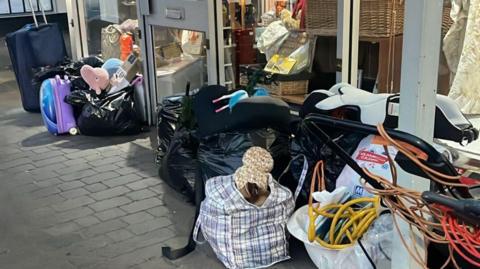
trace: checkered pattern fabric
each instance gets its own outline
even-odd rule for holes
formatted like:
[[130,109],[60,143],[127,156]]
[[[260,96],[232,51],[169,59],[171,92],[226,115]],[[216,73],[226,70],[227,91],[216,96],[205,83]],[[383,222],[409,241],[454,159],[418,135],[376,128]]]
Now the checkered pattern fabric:
[[257,206],[247,202],[235,186],[234,177],[230,175],[213,178],[207,181],[205,191],[207,196],[201,205],[200,214],[196,224],[194,237],[196,240],[200,227],[204,237],[210,244],[217,256],[224,264],[228,268],[234,269],[257,268],[267,267],[276,263],[289,259],[288,244],[286,236],[286,224],[294,209],[295,203],[291,191],[281,185],[270,176],[268,183],[271,191],[269,196],[262,206]]

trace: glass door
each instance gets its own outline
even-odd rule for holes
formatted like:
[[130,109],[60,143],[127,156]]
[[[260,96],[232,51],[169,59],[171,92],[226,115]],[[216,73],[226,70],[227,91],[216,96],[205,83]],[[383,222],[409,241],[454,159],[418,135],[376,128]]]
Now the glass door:
[[[122,56],[122,45],[129,45],[124,47],[130,50],[124,49],[123,54],[130,52],[136,47],[139,47],[140,42],[138,33],[137,4],[135,0],[116,0],[112,1],[92,0],[67,0],[67,9],[69,17],[71,35],[73,38],[72,42],[74,50],[72,54],[78,59],[89,56],[100,56],[104,59],[115,58],[127,58]],[[131,44],[126,43],[131,42]]]
[[[142,69],[141,36],[138,17],[137,0],[67,0],[67,9],[71,42],[72,46],[72,59],[77,60],[91,56],[97,56],[104,61],[111,59],[120,59],[121,66],[128,75],[129,83],[141,81],[141,74],[145,80],[145,73]],[[142,85],[137,83],[135,86],[135,97],[136,107],[140,120],[151,124],[150,107],[148,100],[148,93]],[[128,57],[132,55],[137,57]]]
[[195,1],[179,0],[163,0],[153,1],[145,0],[139,2],[139,12],[142,23],[142,32],[144,36],[142,47],[144,62],[144,67],[146,71],[149,96],[150,110],[153,118],[155,118],[156,107],[161,103],[164,97],[184,94],[188,84],[192,90],[206,85],[211,84],[218,84],[218,62],[216,48],[216,41],[217,37],[214,1],[199,0]]

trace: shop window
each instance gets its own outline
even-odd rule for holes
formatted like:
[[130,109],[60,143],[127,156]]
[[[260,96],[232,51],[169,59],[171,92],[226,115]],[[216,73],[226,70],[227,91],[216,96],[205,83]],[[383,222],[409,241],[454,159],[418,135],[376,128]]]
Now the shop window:
[[[28,0],[0,0],[0,14],[11,14],[26,13],[31,12],[30,4]],[[38,12],[41,11],[41,6],[45,12],[49,12],[54,11],[53,0],[32,0],[33,9]]]
[[207,84],[208,80],[207,73],[207,60],[205,46],[206,39],[205,33],[181,29],[153,26],[153,35],[155,55],[157,89],[157,102],[161,101],[163,97],[178,94],[184,94],[188,84],[191,89],[199,88]]
[[[87,0],[84,7],[87,37],[88,55],[97,55],[101,56],[105,59],[112,58],[125,58],[132,50],[132,46],[126,43],[132,43],[139,46],[138,26],[136,2],[122,0],[116,1]],[[122,47],[124,47],[124,51],[122,53]]]
[[[225,83],[230,89],[234,89],[256,84],[257,87],[265,88],[274,95],[286,100],[294,100],[298,103],[302,102],[308,91],[314,60],[314,53],[316,36],[308,34],[305,30],[305,8],[293,8],[298,4],[304,5],[305,1],[267,0],[231,0],[222,2],[223,22],[223,38]],[[335,63],[331,74],[335,77]],[[273,73],[274,80],[269,79]],[[333,56],[335,56],[335,48],[333,48]]]

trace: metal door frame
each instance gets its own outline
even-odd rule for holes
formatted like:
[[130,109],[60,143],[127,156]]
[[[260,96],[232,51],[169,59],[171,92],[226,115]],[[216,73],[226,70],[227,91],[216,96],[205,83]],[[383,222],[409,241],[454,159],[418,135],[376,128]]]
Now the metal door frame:
[[67,0],[66,3],[67,13],[69,28],[69,32],[71,48],[71,54],[73,60],[78,60],[85,57],[89,56],[88,47],[88,40],[86,28],[87,27],[85,17],[84,0]]
[[[198,4],[204,3],[207,7],[208,14],[205,16],[208,22],[204,24],[208,27],[204,29],[198,29],[199,22],[191,20],[191,24],[188,22],[188,18],[184,18],[180,27],[176,27],[174,22],[165,25],[158,19],[161,14],[154,14],[154,1],[158,4],[163,0],[138,0],[137,3],[137,11],[139,22],[139,27],[141,31],[141,47],[143,62],[143,69],[145,80],[147,115],[150,126],[156,122],[157,94],[157,86],[153,29],[154,26],[174,27],[180,29],[186,29],[204,32],[207,40],[207,65],[208,85],[219,84],[218,52],[217,47],[218,40],[217,19],[215,0],[207,0],[185,1],[183,9],[187,3]],[[184,27],[186,25],[192,25],[192,27]]]

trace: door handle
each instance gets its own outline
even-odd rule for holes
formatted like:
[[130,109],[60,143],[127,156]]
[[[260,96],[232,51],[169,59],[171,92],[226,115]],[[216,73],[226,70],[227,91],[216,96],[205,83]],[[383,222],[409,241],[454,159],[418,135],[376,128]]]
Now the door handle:
[[165,10],[165,14],[166,18],[170,19],[181,20],[185,18],[185,9],[181,8],[166,8]]
[[71,18],[70,23],[71,27],[74,28],[75,26],[73,18],[72,20]]

